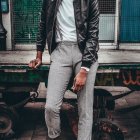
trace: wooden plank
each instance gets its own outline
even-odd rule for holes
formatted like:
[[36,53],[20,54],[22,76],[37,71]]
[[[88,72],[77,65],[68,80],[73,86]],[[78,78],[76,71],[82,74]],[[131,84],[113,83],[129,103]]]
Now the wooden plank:
[[127,99],[122,99],[121,97],[121,99],[114,101],[116,102],[116,106],[115,109],[121,109],[122,107],[125,108],[129,107],[129,105],[126,100]]
[[127,99],[125,100],[133,99],[137,99],[137,101],[140,101],[140,91],[134,91],[133,93],[128,95],[129,96],[124,97]]
[[[44,109],[42,108],[44,105],[44,103],[28,103],[23,109],[21,114],[20,114],[23,119],[22,118],[21,129],[20,127],[21,134],[16,138],[11,140],[48,140],[47,131],[45,124],[44,117]],[[122,113],[115,112],[113,116],[114,120],[113,120],[115,124],[116,124],[120,127],[124,134],[125,138],[125,140],[139,140],[140,136],[140,129],[139,122],[140,118],[139,113],[140,115],[140,109],[138,110],[126,113],[122,112]],[[75,138],[74,138],[68,122],[68,117],[66,114],[65,110],[63,110],[61,116],[62,120],[62,140],[75,140]],[[121,102],[120,100],[121,107],[123,108],[123,101]],[[129,106],[134,104],[128,103],[127,103]],[[125,98],[124,98],[125,100],[127,99]],[[139,99],[138,100],[139,102]]]
[[22,121],[20,125],[21,126],[20,129],[20,133],[17,138],[17,140],[32,140],[33,132],[34,134],[35,125],[35,121],[31,120],[32,119],[28,116],[30,116],[30,112],[26,111],[28,112],[24,111],[22,113],[23,116],[20,117],[22,117]]
[[131,112],[132,113],[128,113],[124,114],[126,113],[117,114],[117,117],[114,117],[114,119],[117,125],[120,127],[124,134],[125,138],[125,140],[139,140],[140,135],[139,130],[140,132],[139,120],[136,119],[135,115]]
[[[129,63],[140,63],[140,51],[136,50],[138,51],[121,50],[100,50],[98,54],[99,54],[99,63],[108,64]],[[0,54],[0,64],[28,64],[30,60],[35,59],[36,53],[36,51],[1,51]],[[47,51],[46,50],[43,54],[43,64],[49,64],[50,62],[50,57]]]
[[[40,130],[44,130],[45,126],[45,125],[44,121],[41,121],[45,119],[44,118],[43,112],[44,108],[43,109],[42,104],[40,104],[30,103],[26,105],[22,110],[20,114],[22,120],[21,121],[21,133],[18,137],[18,139],[23,140],[32,140],[33,138],[40,137],[44,136],[42,132],[45,132]],[[40,127],[41,129],[38,128]],[[46,133],[45,136],[46,138]],[[41,124],[41,128],[40,126]]]
[[[42,117],[40,118],[40,120],[38,120],[33,134],[33,133],[32,140],[46,140],[47,130],[45,125],[45,122],[44,121],[41,121],[45,119],[42,119]],[[42,120],[41,119],[42,119]]]
[[31,139],[33,134],[33,130],[26,130],[28,131],[23,132],[25,131],[22,131],[22,135],[20,136],[19,137],[17,140],[33,140]]
[[139,63],[140,61],[139,62],[140,58],[140,54],[139,56],[140,51],[136,50],[138,51],[134,51],[130,50],[132,51],[126,50],[102,50],[100,51],[99,52],[99,63],[110,63],[110,64],[114,63],[118,64],[116,63]]
[[[20,64],[28,64],[31,60],[35,59],[36,55],[36,51],[1,51],[0,54],[0,64],[6,64],[4,65],[9,64],[15,65]],[[43,63],[46,64],[50,63],[50,58],[48,53],[47,51],[43,53]]]
[[[138,109],[130,112],[128,111],[129,112],[124,112],[122,111],[121,113],[117,112],[116,111],[113,115],[114,120],[113,121],[117,124],[124,134],[125,140],[139,140],[140,135],[139,131],[140,131],[139,121],[140,119],[139,115],[140,111],[140,109]],[[118,100],[116,100],[116,109],[122,109],[126,107],[131,107],[140,103],[138,103],[139,101],[139,95],[138,91],[136,91],[131,94]]]

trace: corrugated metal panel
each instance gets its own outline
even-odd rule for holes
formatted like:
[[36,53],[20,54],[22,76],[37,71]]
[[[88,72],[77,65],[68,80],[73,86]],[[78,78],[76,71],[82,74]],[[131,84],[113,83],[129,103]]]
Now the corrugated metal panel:
[[122,0],[121,9],[121,15],[120,19],[121,23],[119,24],[121,24],[120,29],[120,40],[121,42],[134,43],[139,43],[140,41],[140,0]]
[[40,17],[40,11],[42,3],[42,0],[13,0],[13,20],[14,36],[15,44],[18,43],[31,43],[35,42],[36,38],[36,34],[38,30],[38,24]]

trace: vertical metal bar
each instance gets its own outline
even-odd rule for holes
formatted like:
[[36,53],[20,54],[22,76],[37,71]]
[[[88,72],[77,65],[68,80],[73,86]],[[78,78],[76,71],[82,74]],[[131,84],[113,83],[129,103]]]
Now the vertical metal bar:
[[12,0],[9,1],[10,5],[10,9],[11,23],[11,40],[12,46],[12,50],[15,50],[15,37],[14,24],[14,16],[13,11],[14,13],[13,9],[14,11],[13,6],[14,0],[10,1]]
[[1,0],[0,1],[0,24],[2,24],[2,13],[1,4]]
[[116,49],[119,49],[119,43],[118,45],[119,35],[119,21],[120,7],[120,0],[116,0],[116,7],[115,20],[115,33],[114,44],[116,45]]

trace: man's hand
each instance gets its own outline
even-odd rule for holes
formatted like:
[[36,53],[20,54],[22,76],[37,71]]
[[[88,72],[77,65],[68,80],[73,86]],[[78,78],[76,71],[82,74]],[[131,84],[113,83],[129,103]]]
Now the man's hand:
[[77,92],[81,90],[84,86],[86,82],[87,77],[87,73],[88,74],[86,70],[81,68],[80,72],[77,74],[74,80],[73,87],[72,88],[74,92]]
[[36,59],[30,61],[29,66],[30,68],[35,69],[39,67],[42,63],[42,60],[40,58],[36,58]]
[[39,67],[42,63],[42,56],[43,52],[39,51],[37,51],[36,58],[36,59],[30,61],[29,66],[30,68],[35,69]]

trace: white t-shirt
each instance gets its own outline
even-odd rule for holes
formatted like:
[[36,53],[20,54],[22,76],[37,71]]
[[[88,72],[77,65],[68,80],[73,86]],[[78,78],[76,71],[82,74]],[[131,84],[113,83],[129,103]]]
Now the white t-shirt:
[[74,13],[73,0],[62,0],[62,2],[59,7],[57,14],[56,30],[56,42],[65,41],[72,41],[76,42],[77,40],[76,29],[75,20]]

